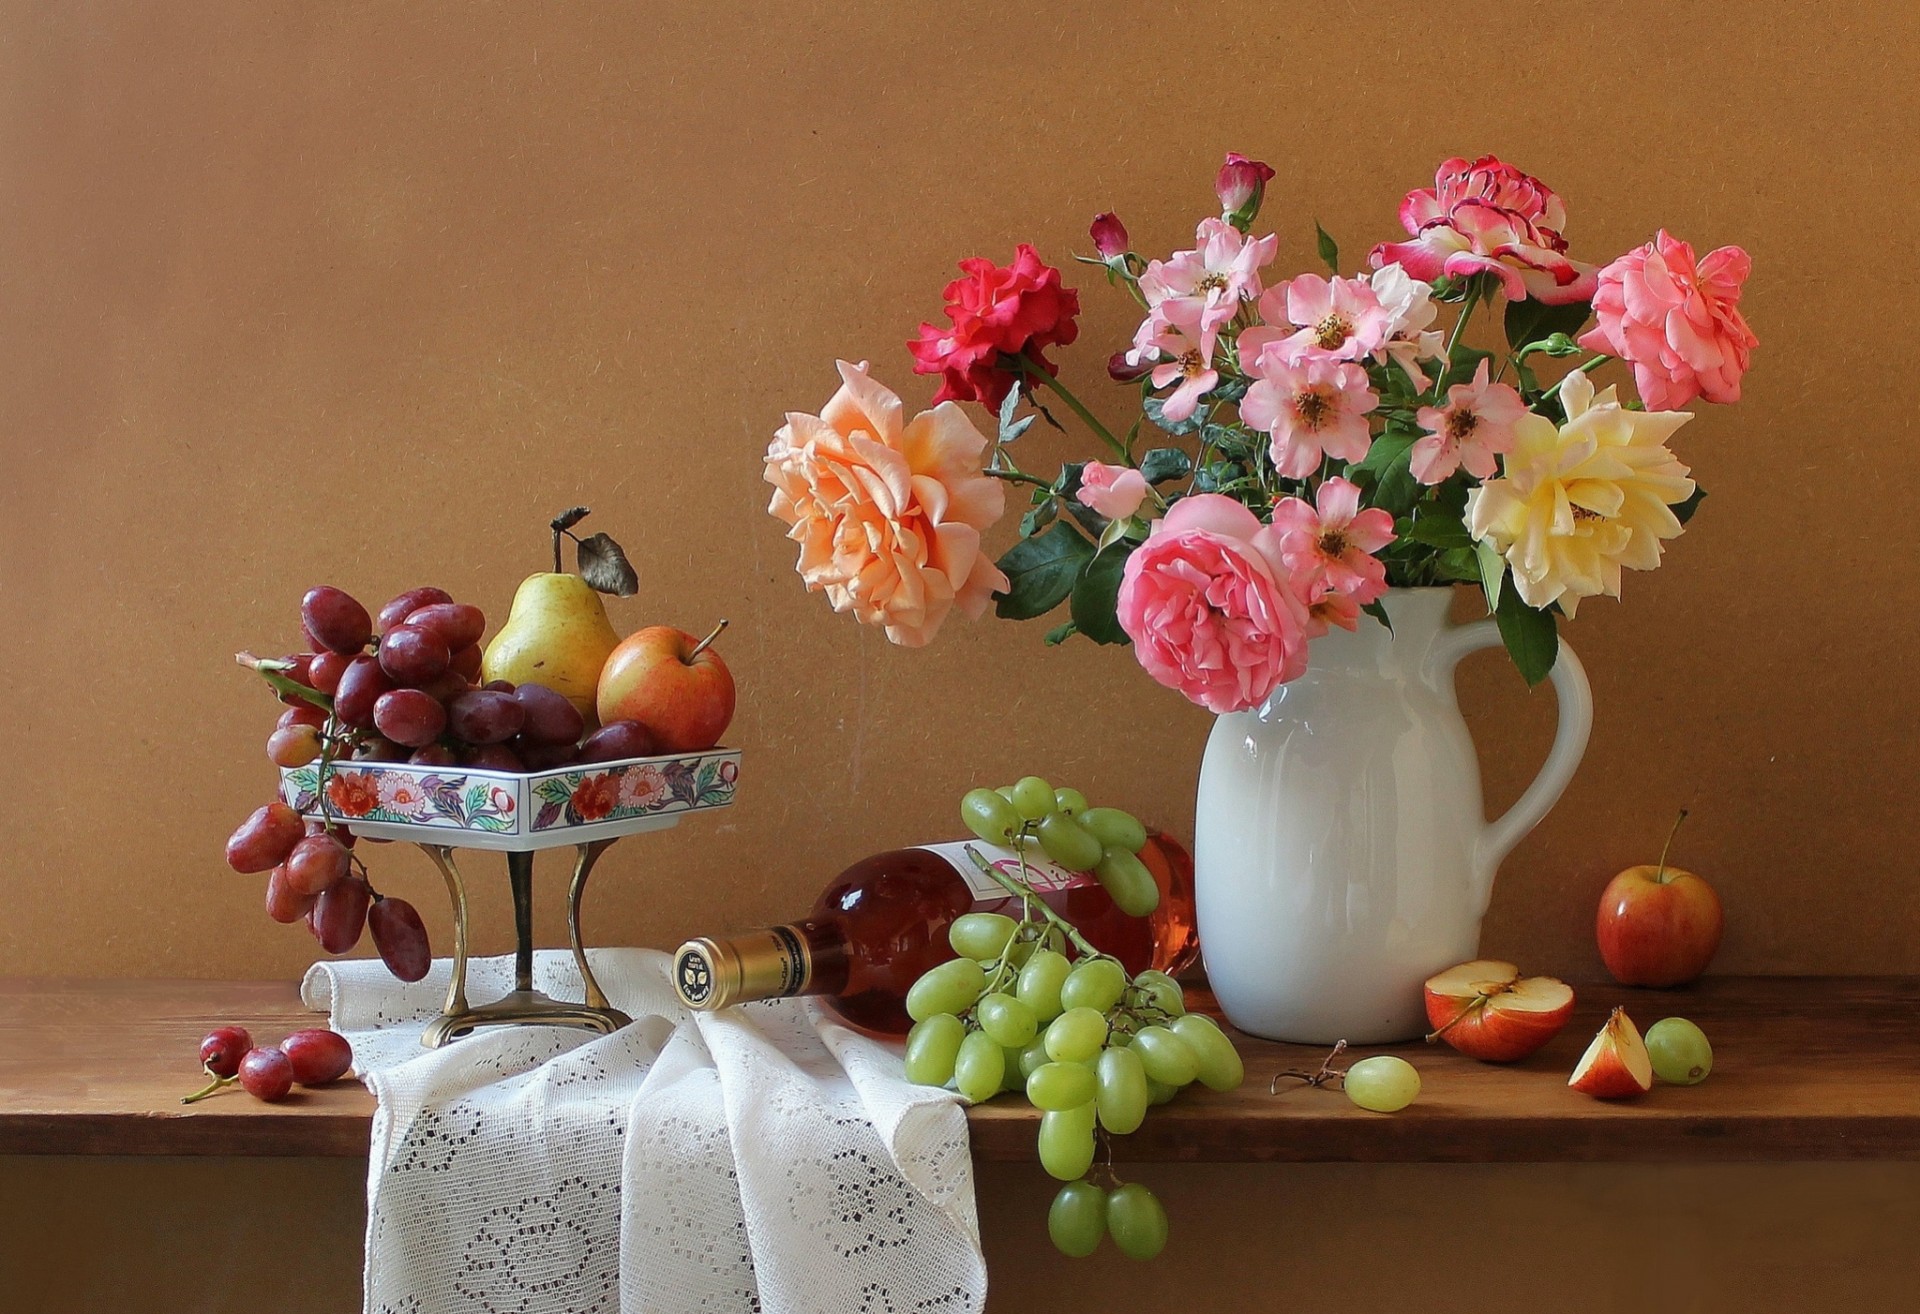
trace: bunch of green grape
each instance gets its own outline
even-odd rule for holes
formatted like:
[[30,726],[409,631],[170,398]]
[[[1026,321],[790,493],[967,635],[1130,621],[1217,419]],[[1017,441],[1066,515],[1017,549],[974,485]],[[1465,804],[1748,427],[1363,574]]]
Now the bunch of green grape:
[[[1158,1254],[1167,1240],[1167,1215],[1146,1186],[1116,1182],[1108,1156],[1092,1179],[1102,1139],[1138,1130],[1152,1105],[1165,1104],[1195,1080],[1218,1092],[1235,1089],[1244,1079],[1243,1063],[1231,1041],[1209,1017],[1186,1013],[1180,984],[1163,972],[1147,970],[1130,977],[1118,959],[1099,953],[1074,926],[1027,888],[1022,919],[991,912],[966,913],[950,927],[950,942],[959,956],[926,972],[907,993],[906,1008],[915,1023],[907,1039],[905,1074],[916,1083],[952,1087],[975,1104],[1005,1092],[1021,1092],[1042,1114],[1038,1136],[1039,1161],[1062,1186],[1049,1213],[1049,1233],[1058,1249],[1072,1257],[1089,1255],[1109,1233],[1123,1254],[1143,1260]],[[1053,860],[1079,871],[1094,870],[1121,906],[1141,916],[1157,903],[1157,888],[1135,855],[1147,838],[1136,820],[1119,810],[1090,808],[1076,791],[1047,789],[1048,808],[1038,807],[1039,778],[1028,777],[1006,791],[975,790],[963,802],[963,814],[978,835],[1017,848],[1036,839]],[[1139,868],[1148,894],[1138,896],[1127,860]],[[1129,908],[1115,887],[1135,895]],[[1009,810],[1018,820],[999,825]]]
[[1147,843],[1146,829],[1133,815],[1114,808],[1090,807],[1084,795],[1073,789],[1056,789],[1039,776],[1025,776],[1011,786],[970,790],[961,801],[961,817],[970,830],[987,843],[1019,849],[1036,842],[1049,858],[1070,872],[1094,874],[1118,907],[1131,916],[1146,916],[1156,909],[1160,893],[1151,873],[1137,856]]

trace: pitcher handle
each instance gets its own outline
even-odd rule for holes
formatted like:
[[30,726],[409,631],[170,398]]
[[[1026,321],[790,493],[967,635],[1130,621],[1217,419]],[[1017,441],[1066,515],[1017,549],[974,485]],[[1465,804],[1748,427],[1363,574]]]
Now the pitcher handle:
[[[1484,827],[1477,847],[1474,898],[1482,914],[1490,901],[1494,877],[1503,858],[1540,822],[1564,792],[1581,761],[1590,736],[1593,698],[1586,674],[1576,654],[1563,640],[1549,677],[1557,694],[1557,722],[1554,740],[1542,768],[1524,792],[1502,816]],[[1488,619],[1450,630],[1436,642],[1430,658],[1433,681],[1450,680],[1459,661],[1474,651],[1503,645],[1496,621]]]

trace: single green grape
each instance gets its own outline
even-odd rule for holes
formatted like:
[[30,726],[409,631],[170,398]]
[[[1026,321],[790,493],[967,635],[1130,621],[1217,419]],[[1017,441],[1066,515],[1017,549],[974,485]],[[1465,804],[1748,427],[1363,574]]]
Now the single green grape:
[[1154,911],[1159,902],[1159,889],[1152,874],[1135,854],[1121,847],[1107,847],[1093,868],[1100,883],[1121,910],[1131,916],[1142,917]]
[[1088,810],[1088,803],[1084,795],[1080,791],[1069,788],[1057,788],[1054,792],[1054,805],[1056,811],[1071,817],[1076,817]]
[[1001,1047],[1019,1048],[1033,1040],[1038,1031],[1038,1021],[1032,1009],[1013,995],[996,992],[985,995],[976,1006],[976,1017],[983,1032]]
[[1145,846],[1148,838],[1144,826],[1130,814],[1115,808],[1100,807],[1088,809],[1079,815],[1077,821],[1105,846],[1117,848],[1136,855]]
[[1064,1009],[1087,1007],[1103,1014],[1120,1000],[1127,983],[1126,971],[1117,960],[1103,957],[1085,959],[1074,966],[1061,987],[1061,1001]]
[[1019,925],[1012,917],[990,912],[971,912],[958,917],[949,928],[949,942],[959,956],[982,962],[996,960],[1008,947]]
[[1198,1080],[1212,1090],[1229,1091],[1238,1088],[1244,1080],[1244,1063],[1232,1042],[1211,1019],[1202,1015],[1186,1014],[1168,1023],[1168,1029],[1192,1050],[1196,1059]]
[[1054,811],[1055,804],[1053,787],[1042,778],[1035,776],[1026,776],[1017,781],[1011,788],[1010,800],[1018,813],[1026,821],[1037,822]]
[[1061,990],[1072,968],[1070,961],[1060,953],[1048,948],[1035,950],[1020,971],[1015,988],[1016,996],[1030,1008],[1040,1022],[1050,1021],[1062,1012]]
[[1020,1049],[1019,1067],[1022,1084],[1041,1066],[1052,1061],[1045,1048],[1044,1036],[1036,1038]]
[[1133,986],[1146,994],[1146,1004],[1172,1017],[1177,1017],[1185,1013],[1183,989],[1173,977],[1161,971],[1149,969],[1138,974],[1133,979]]
[[1710,1074],[1713,1062],[1712,1048],[1703,1031],[1691,1021],[1678,1017],[1669,1017],[1656,1022],[1646,1032],[1644,1040],[1655,1075],[1663,1082],[1681,1085],[1697,1085]]
[[1145,1069],[1139,1055],[1129,1047],[1109,1047],[1100,1054],[1097,1066],[1096,1110],[1100,1124],[1113,1134],[1130,1134],[1143,1123],[1149,1104],[1149,1093]]
[[985,842],[1003,846],[1009,844],[1020,828],[1021,818],[1007,797],[996,791],[978,787],[964,795],[961,802],[961,816],[968,829]]
[[958,1017],[950,1013],[940,1013],[917,1022],[908,1033],[904,1062],[904,1073],[908,1080],[928,1086],[943,1086],[954,1077],[956,1056],[966,1036],[966,1028]]
[[1159,1081],[1149,1076],[1147,1080],[1150,1103],[1155,1106],[1167,1104],[1179,1094],[1180,1087]]
[[1051,1058],[1060,1062],[1083,1062],[1097,1058],[1108,1040],[1109,1026],[1103,1013],[1087,1007],[1075,1007],[1064,1012],[1050,1023],[1045,1034],[1046,1049]]
[[1057,1249],[1069,1257],[1078,1258],[1089,1256],[1097,1249],[1107,1233],[1107,1192],[1090,1182],[1082,1180],[1066,1183],[1057,1194],[1048,1212],[1048,1233]]
[[1392,1113],[1404,1108],[1418,1096],[1421,1085],[1417,1070],[1404,1059],[1391,1055],[1378,1055],[1354,1062],[1346,1071],[1343,1084],[1347,1094],[1354,1104],[1370,1111]]
[[1093,1071],[1079,1062],[1064,1062],[1054,1061],[1041,1066],[1028,1078],[1026,1089],[1028,1099],[1035,1107],[1051,1112],[1074,1108],[1084,1104],[1091,1105],[1097,1095],[1097,1081]]
[[1102,861],[1104,850],[1102,844],[1066,813],[1052,812],[1040,821],[1037,833],[1041,846],[1050,858],[1070,871],[1085,872],[1094,870]]
[[976,1031],[966,1036],[957,1053],[955,1064],[955,1085],[960,1094],[974,1104],[990,1098],[999,1092],[1004,1074],[1004,1050],[984,1032]]
[[920,977],[909,990],[905,1001],[908,1014],[916,1022],[938,1014],[958,1014],[971,1007],[985,986],[985,973],[978,962],[964,957],[950,960],[931,969]]
[[1038,1134],[1038,1153],[1043,1168],[1056,1179],[1070,1181],[1083,1177],[1091,1166],[1096,1147],[1095,1133],[1096,1111],[1090,1101],[1072,1108],[1044,1111]]
[[1168,1236],[1168,1220],[1163,1206],[1149,1189],[1138,1183],[1127,1183],[1108,1193],[1106,1205],[1108,1231],[1123,1254],[1137,1260],[1149,1260],[1158,1255],[1165,1246]]
[[1198,1070],[1198,1060],[1191,1046],[1167,1028],[1159,1025],[1150,1025],[1135,1033],[1131,1046],[1139,1055],[1149,1077],[1182,1088],[1195,1080]]

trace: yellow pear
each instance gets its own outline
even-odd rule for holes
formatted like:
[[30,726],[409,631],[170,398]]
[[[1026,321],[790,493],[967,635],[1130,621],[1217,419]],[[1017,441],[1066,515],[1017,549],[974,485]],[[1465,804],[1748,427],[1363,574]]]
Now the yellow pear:
[[565,696],[581,713],[590,727],[597,724],[595,701],[600,672],[620,639],[608,618],[600,595],[579,576],[568,573],[537,573],[528,577],[517,590],[507,621],[485,649],[482,669],[483,679],[542,684]]

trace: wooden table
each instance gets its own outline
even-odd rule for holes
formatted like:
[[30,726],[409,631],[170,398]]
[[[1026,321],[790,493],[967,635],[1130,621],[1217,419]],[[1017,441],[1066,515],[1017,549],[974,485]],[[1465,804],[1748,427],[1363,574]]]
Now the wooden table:
[[[1317,1068],[1324,1051],[1239,1038],[1250,1079],[1239,1091],[1221,1095],[1196,1087],[1151,1115],[1139,1133],[1116,1140],[1116,1158],[1168,1161],[1535,1161],[1920,1159],[1920,978],[1720,978],[1674,993],[1585,985],[1573,1023],[1542,1052],[1515,1066],[1482,1065],[1439,1046],[1392,1046],[1420,1069],[1424,1091],[1414,1106],[1394,1116],[1360,1112],[1339,1091],[1292,1088],[1270,1096],[1267,1081],[1282,1068]],[[187,1107],[177,1099],[197,1086],[197,1041],[215,1023],[238,1022],[266,1040],[315,1023],[290,983],[0,980],[0,1154],[363,1156],[368,1151],[372,1098],[351,1080],[266,1106],[235,1090]],[[1698,1088],[1664,1087],[1630,1103],[1600,1103],[1565,1087],[1566,1075],[1611,1006],[1618,1002],[1644,1027],[1672,1013],[1702,1025],[1717,1049],[1714,1074]],[[983,1159],[1031,1161],[1038,1114],[1022,1103],[1006,1098],[969,1111],[975,1154]]]

